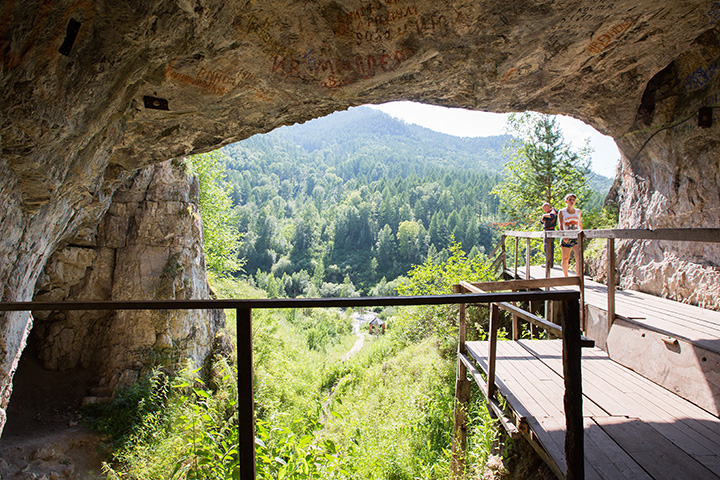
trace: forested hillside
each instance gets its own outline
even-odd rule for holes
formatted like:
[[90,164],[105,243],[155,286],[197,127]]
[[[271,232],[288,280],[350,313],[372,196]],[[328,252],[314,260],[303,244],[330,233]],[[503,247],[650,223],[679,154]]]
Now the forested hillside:
[[361,294],[387,294],[386,284],[425,260],[430,252],[444,258],[453,238],[473,257],[492,248],[499,234],[490,224],[507,220],[499,213],[497,196],[488,194],[502,178],[503,149],[512,137],[506,135],[480,138],[463,138],[442,134],[397,120],[381,112],[365,107],[359,107],[247,139],[224,148],[227,158],[226,173],[244,237],[240,254],[245,260],[244,271],[273,296],[351,296]]
[[[293,296],[306,293],[315,286],[313,293],[321,296],[352,295],[367,292],[384,278],[389,281],[407,272],[413,264],[421,263],[430,251],[441,252],[448,247],[453,236],[472,255],[492,247],[494,231],[488,224],[499,219],[496,199],[488,194],[501,178],[502,150],[509,136],[469,139],[462,139],[398,121],[383,113],[367,108],[357,108],[291,127],[285,127],[223,148],[228,157],[227,178],[232,187],[231,197],[238,208],[241,229],[245,234],[241,254],[246,260],[245,269],[264,288],[279,279],[277,287],[270,285],[270,293]],[[271,279],[257,271],[273,273]]]

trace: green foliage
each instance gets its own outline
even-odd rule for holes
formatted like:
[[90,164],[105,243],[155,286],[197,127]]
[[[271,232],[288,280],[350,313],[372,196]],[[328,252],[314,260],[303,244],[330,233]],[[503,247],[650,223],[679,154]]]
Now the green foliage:
[[583,227],[586,229],[612,229],[617,228],[618,222],[618,212],[617,208],[606,206],[604,208],[587,210],[583,212]]
[[238,228],[238,218],[233,207],[229,186],[224,182],[225,156],[218,151],[200,155],[194,155],[189,158],[191,171],[197,175],[200,186],[200,206],[203,223],[203,236],[207,268],[220,274],[231,273],[238,271],[242,264],[238,257],[242,236]]
[[323,440],[318,437],[316,432],[321,426],[317,424],[312,424],[299,434],[286,427],[278,426],[273,426],[265,420],[259,419],[256,423],[256,475],[258,479],[269,480],[294,479],[343,478],[356,478],[349,476],[353,468],[348,462],[348,452],[339,451],[333,441],[328,439]]
[[171,389],[169,379],[162,372],[156,371],[127,388],[118,390],[114,401],[110,404],[95,404],[84,407],[84,412],[91,426],[96,430],[112,439],[112,447],[118,449],[132,448],[134,444],[142,442],[156,429],[163,430],[166,424],[165,409]]
[[115,465],[105,464],[103,470],[109,479],[157,480],[176,479],[198,480],[205,479],[239,479],[236,371],[221,360],[214,366],[215,389],[209,389],[197,375],[198,371],[186,371],[173,383],[164,375],[156,373],[126,390],[111,404],[93,412],[96,419],[94,427],[111,436],[113,440]]
[[[431,335],[418,342],[408,344],[400,322],[394,317],[386,318],[392,327],[386,335],[365,340],[366,346],[351,358],[343,358],[357,338],[349,333],[349,312],[302,309],[273,311],[259,310],[253,312],[253,342],[255,397],[257,477],[263,479],[400,479],[448,479],[455,375],[455,356],[446,354],[449,339]],[[104,416],[96,424],[114,439],[113,463],[105,466],[105,474],[112,480],[238,479],[237,431],[237,397],[235,359],[216,361],[203,379],[196,371],[186,371],[173,381],[158,373],[119,395],[117,403],[100,407]],[[478,394],[470,409],[470,458],[480,461],[487,457],[496,433],[492,423]],[[212,287],[223,296],[255,296],[258,291],[238,280],[211,275]],[[459,275],[472,267],[456,265],[467,261],[456,243],[446,269]],[[320,344],[311,345],[310,338],[323,338]]]
[[543,202],[547,202],[556,207],[560,206],[565,195],[573,192],[578,200],[578,205],[582,205],[591,193],[588,182],[590,150],[587,146],[578,153],[572,151],[565,143],[561,132],[553,116],[527,112],[519,115],[513,113],[508,120],[509,127],[518,140],[504,152],[510,158],[505,167],[505,180],[496,186],[492,191],[501,201],[500,208],[514,218],[533,226],[537,224]]
[[[421,265],[415,266],[408,274],[408,281],[398,286],[398,290],[401,295],[429,295],[453,293],[453,285],[461,281],[476,282],[489,281],[494,279],[488,258],[481,254],[469,259],[458,243],[453,243],[449,249],[449,256],[443,260],[431,256]],[[398,317],[398,324],[407,341],[412,342],[434,335],[440,338],[455,341],[457,329],[457,306],[426,306],[402,309]],[[453,352],[455,347],[451,344],[445,347],[448,352]],[[470,326],[476,316],[482,314],[478,312],[470,316]],[[488,311],[483,307],[482,312]]]
[[240,479],[238,443],[237,398],[237,370],[223,363],[222,368],[223,376],[216,380],[218,388],[215,392],[209,391],[200,378],[183,379],[173,386],[180,392],[176,402],[186,407],[180,410],[176,427],[180,439],[186,451],[176,462],[172,473],[173,477],[183,473],[182,477],[191,480],[216,479]]

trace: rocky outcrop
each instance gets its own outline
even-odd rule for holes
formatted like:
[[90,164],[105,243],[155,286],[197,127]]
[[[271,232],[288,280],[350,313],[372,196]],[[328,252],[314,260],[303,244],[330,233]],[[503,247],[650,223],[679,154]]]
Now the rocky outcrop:
[[[84,231],[52,255],[38,281],[35,301],[77,301],[151,299],[196,299],[209,298],[202,247],[202,226],[199,214],[197,178],[186,172],[182,161],[169,161],[139,171],[115,193],[111,205],[95,231]],[[224,322],[223,311],[128,311],[36,312],[31,343],[44,367],[51,370],[95,369],[96,382],[109,395],[118,386],[128,386],[143,372],[155,366],[177,366],[187,360],[200,366],[211,348],[215,335]]]
[[[574,115],[617,139],[624,156],[620,199],[622,224],[629,227],[684,226],[718,226],[718,122],[703,130],[690,118],[704,105],[718,106],[717,43],[720,9],[716,1],[697,0],[679,2],[643,0],[431,2],[424,0],[355,0],[304,2],[247,2],[149,0],[144,2],[5,0],[0,7],[0,182],[0,283],[3,301],[30,300],[49,258],[62,245],[85,246],[74,242],[79,233],[99,224],[116,189],[139,168],[188,154],[207,151],[255,134],[360,104],[408,100],[487,111],[536,111]],[[32,323],[28,313],[4,314],[0,323],[0,426],[11,390],[11,379]],[[675,259],[709,276],[718,257],[715,249],[678,247],[656,264],[672,264]],[[65,251],[70,271],[91,262],[110,262],[99,254],[78,249]],[[633,275],[630,259],[649,264],[640,247],[628,247],[626,279]],[[142,345],[155,345],[164,326],[143,327]],[[152,248],[139,248],[130,254],[158,255]],[[50,350],[64,353],[59,337]],[[152,289],[145,285],[133,292],[147,295]],[[133,322],[119,321],[114,325],[132,328]],[[117,259],[115,269],[126,269]]]
[[[618,193],[621,228],[720,228],[720,135],[718,137],[720,76],[720,33],[714,28],[705,31],[696,37],[689,52],[680,55],[654,76],[647,84],[632,128],[618,139],[624,153]],[[634,289],[713,309],[720,309],[720,245],[700,242],[636,242],[619,243],[621,287]],[[698,126],[701,107],[706,107],[714,118],[710,127]],[[716,4],[708,12],[710,24],[716,25],[720,6]]]

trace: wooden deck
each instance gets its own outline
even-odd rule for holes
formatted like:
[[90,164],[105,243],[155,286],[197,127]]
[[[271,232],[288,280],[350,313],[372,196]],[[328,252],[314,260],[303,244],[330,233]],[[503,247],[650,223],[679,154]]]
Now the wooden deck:
[[[585,478],[590,479],[720,479],[720,419],[712,414],[612,360],[599,348],[583,349],[582,369],[585,434]],[[560,476],[565,470],[564,444],[565,424],[563,408],[562,345],[560,340],[521,340],[497,342],[496,385],[517,417],[524,417],[532,431],[531,435],[547,454],[551,468]],[[479,367],[487,373],[488,342],[466,342],[467,351]],[[475,381],[482,382],[482,378],[474,371]]]
[[[666,336],[691,342],[706,349],[720,354],[720,312],[713,311],[631,290],[617,290],[615,294],[616,316],[629,321],[639,326]],[[585,304],[607,312],[607,289],[605,285],[593,281],[585,277]],[[545,278],[545,270],[543,266],[530,266],[530,278],[534,279]],[[559,266],[551,270],[551,277],[559,277],[563,275]],[[518,278],[525,278],[525,268],[518,268]],[[507,269],[506,274],[512,276],[515,272]]]

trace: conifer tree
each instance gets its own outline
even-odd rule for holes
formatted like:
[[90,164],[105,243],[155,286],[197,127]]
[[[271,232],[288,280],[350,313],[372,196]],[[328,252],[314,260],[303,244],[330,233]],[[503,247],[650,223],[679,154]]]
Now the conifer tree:
[[508,126],[517,141],[503,152],[509,159],[505,166],[505,180],[497,185],[492,191],[501,201],[500,208],[514,219],[531,224],[536,223],[535,217],[539,212],[543,203],[547,202],[559,209],[566,194],[575,193],[579,205],[588,198],[590,191],[588,176],[590,172],[589,167],[590,149],[587,145],[579,152],[575,152],[566,144],[556,119],[549,115],[527,112],[519,115],[514,114],[509,117]]

